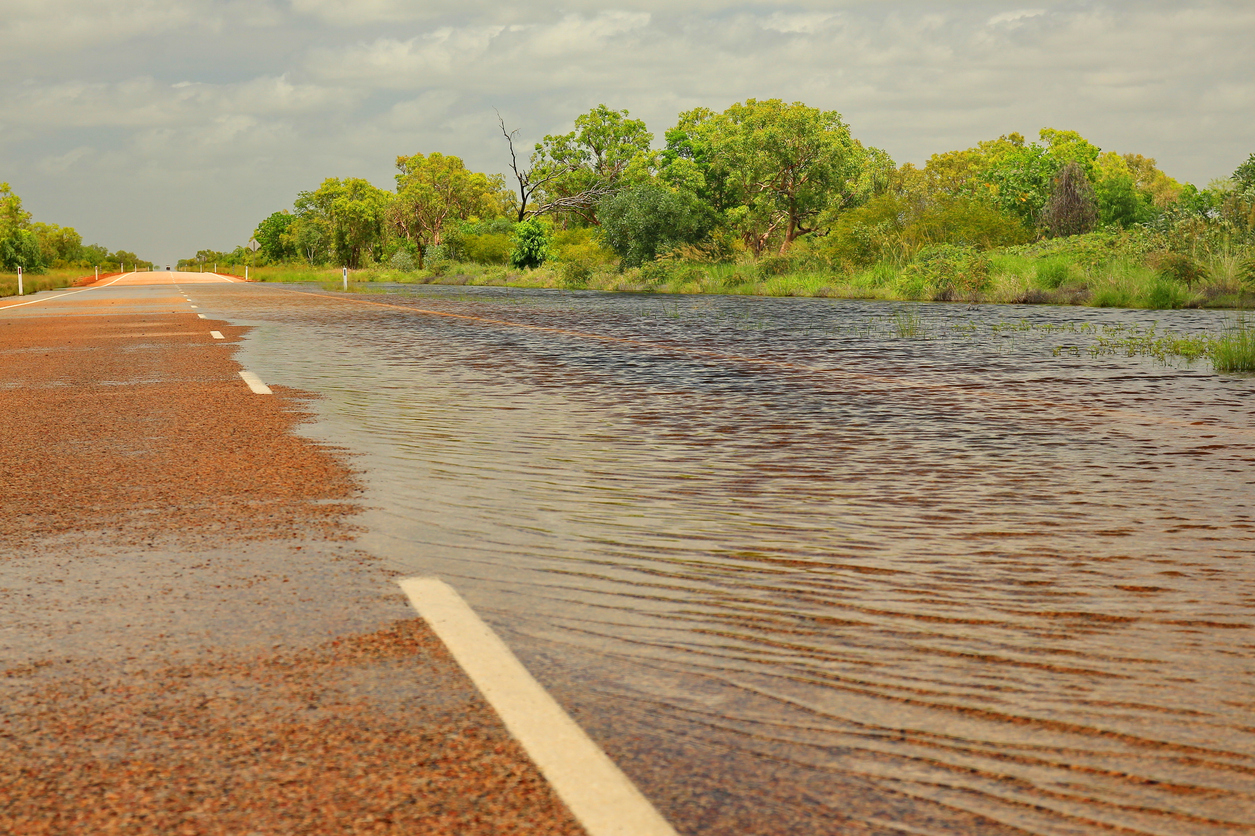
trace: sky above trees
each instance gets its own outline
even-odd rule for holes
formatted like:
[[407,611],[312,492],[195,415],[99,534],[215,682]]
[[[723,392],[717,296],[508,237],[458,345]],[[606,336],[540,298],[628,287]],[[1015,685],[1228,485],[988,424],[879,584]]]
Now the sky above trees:
[[1227,175],[1255,149],[1254,7],[1246,0],[1227,2],[907,2],[663,2],[569,3],[379,0],[8,0],[0,40],[0,178],[9,181],[36,218],[76,227],[86,237],[165,260],[206,245],[226,250],[247,240],[258,218],[289,205],[292,193],[315,188],[326,177],[362,177],[384,188],[392,186],[396,156],[436,152],[461,156],[474,171],[505,172],[509,159],[494,107],[527,149],[546,134],[569,132],[573,119],[601,102],[644,120],[659,141],[680,112],[700,105],[720,110],[739,100],[777,97],[840,112],[856,138],[907,163],[1014,131],[1033,137],[1042,126],[1075,130],[1106,150],[1145,154],[1176,179],[1199,184]]

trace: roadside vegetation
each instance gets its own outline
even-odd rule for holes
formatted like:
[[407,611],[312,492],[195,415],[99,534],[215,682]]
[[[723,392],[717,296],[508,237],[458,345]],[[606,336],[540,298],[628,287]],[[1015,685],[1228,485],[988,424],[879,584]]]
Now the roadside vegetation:
[[859,143],[838,113],[775,100],[748,100],[719,113],[701,107],[681,114],[659,149],[644,122],[602,105],[577,118],[570,133],[543,137],[525,156],[516,146],[518,136],[500,123],[508,177],[471,172],[458,157],[435,152],[398,157],[395,190],[384,190],[360,178],[331,178],[259,223],[249,244],[227,253],[203,250],[179,266],[248,266],[262,280],[311,280],[349,266],[356,281],[438,282],[676,293],[714,293],[900,300],[1062,304],[1126,308],[1255,307],[1255,153],[1228,177],[1201,188],[1176,181],[1141,154],[1104,151],[1073,131],[1043,128],[1034,142],[1014,132],[966,149],[935,154],[924,166],[896,165],[885,152]]
[[118,272],[124,265],[131,269],[138,264],[148,265],[132,252],[120,251],[111,252],[99,244],[84,245],[81,236],[74,228],[34,221],[30,213],[23,208],[21,198],[13,193],[8,183],[0,183],[0,297],[17,294],[17,269],[22,267],[24,292],[29,293],[68,286],[99,267],[102,274]]

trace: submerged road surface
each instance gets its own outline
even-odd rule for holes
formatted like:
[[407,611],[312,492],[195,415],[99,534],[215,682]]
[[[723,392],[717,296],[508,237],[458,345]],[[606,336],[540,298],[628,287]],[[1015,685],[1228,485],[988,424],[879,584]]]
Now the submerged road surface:
[[[183,287],[188,303],[239,348],[234,358],[268,385],[314,394],[304,440],[344,451],[362,490],[342,532],[344,549],[403,574],[437,575],[457,588],[681,832],[696,834],[871,833],[896,834],[1229,834],[1255,831],[1255,665],[1255,427],[1252,380],[1132,358],[1056,357],[1053,348],[1098,329],[1150,322],[1144,313],[989,307],[978,322],[958,306],[926,306],[912,328],[886,306],[829,300],[669,298],[475,288],[425,288],[345,294],[293,287],[217,283]],[[1155,312],[1179,329],[1217,327],[1222,317],[1208,312]],[[330,565],[327,548],[292,563],[311,572]],[[309,576],[301,588],[323,601],[325,580]]]
[[96,287],[0,301],[0,760],[0,832],[7,834],[477,834],[582,832],[425,624],[412,617],[387,570],[354,544],[360,486],[340,451],[295,435],[293,426],[307,417],[308,395],[285,387],[247,386],[234,358],[246,329],[198,313],[197,296],[211,286],[240,287],[227,278],[187,274],[138,274],[103,280]]

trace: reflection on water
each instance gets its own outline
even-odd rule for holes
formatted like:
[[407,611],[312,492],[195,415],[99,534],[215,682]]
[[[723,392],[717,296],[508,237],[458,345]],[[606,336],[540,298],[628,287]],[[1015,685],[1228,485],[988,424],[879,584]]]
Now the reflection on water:
[[[990,318],[1148,322],[1152,314],[1085,310],[920,308],[936,340],[897,338],[887,305],[807,300],[648,297],[435,288],[342,300],[295,299],[278,290],[212,289],[211,312],[261,323],[242,356],[268,380],[326,394],[316,432],[356,451],[373,487],[364,544],[406,573],[438,574],[456,585],[684,831],[696,833],[1081,833],[1228,834],[1255,830],[1255,565],[1255,423],[1251,409],[1255,380],[1125,358],[1053,358],[1058,337],[1023,331],[962,338],[952,324]],[[1216,324],[1222,317],[1203,311],[1152,315],[1182,330]]]

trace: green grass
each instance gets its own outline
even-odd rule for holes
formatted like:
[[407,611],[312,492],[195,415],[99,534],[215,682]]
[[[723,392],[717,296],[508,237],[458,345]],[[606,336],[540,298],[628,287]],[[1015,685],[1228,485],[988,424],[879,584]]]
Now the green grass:
[[[25,294],[31,294],[39,291],[65,288],[73,285],[78,279],[95,274],[91,271],[86,271],[82,268],[71,268],[63,269],[57,268],[42,274],[33,275],[28,273],[23,275],[23,289]],[[16,296],[17,292],[17,274],[0,274],[0,297]]]
[[1215,340],[1210,352],[1214,367],[1219,372],[1255,372],[1255,324],[1244,315],[1238,315],[1231,328],[1227,329],[1225,334]]
[[[1167,309],[1191,307],[1255,309],[1255,279],[1249,278],[1252,248],[1201,259],[1203,279],[1181,280],[1155,264],[1157,256],[1100,236],[1077,236],[1080,241],[1058,240],[988,252],[988,273],[975,290],[934,285],[929,273],[887,261],[861,268],[834,269],[807,256],[783,261],[779,256],[758,264],[748,258],[734,263],[701,263],[665,260],[622,271],[610,264],[581,263],[578,270],[569,265],[551,264],[526,272],[499,265],[446,262],[407,272],[377,267],[351,272],[351,283],[388,282],[455,285],[483,285],[659,293],[821,297],[899,301],[948,301],[984,303],[1078,305],[1115,308]],[[340,268],[317,268],[294,265],[255,268],[250,276],[261,281],[339,282]]]

